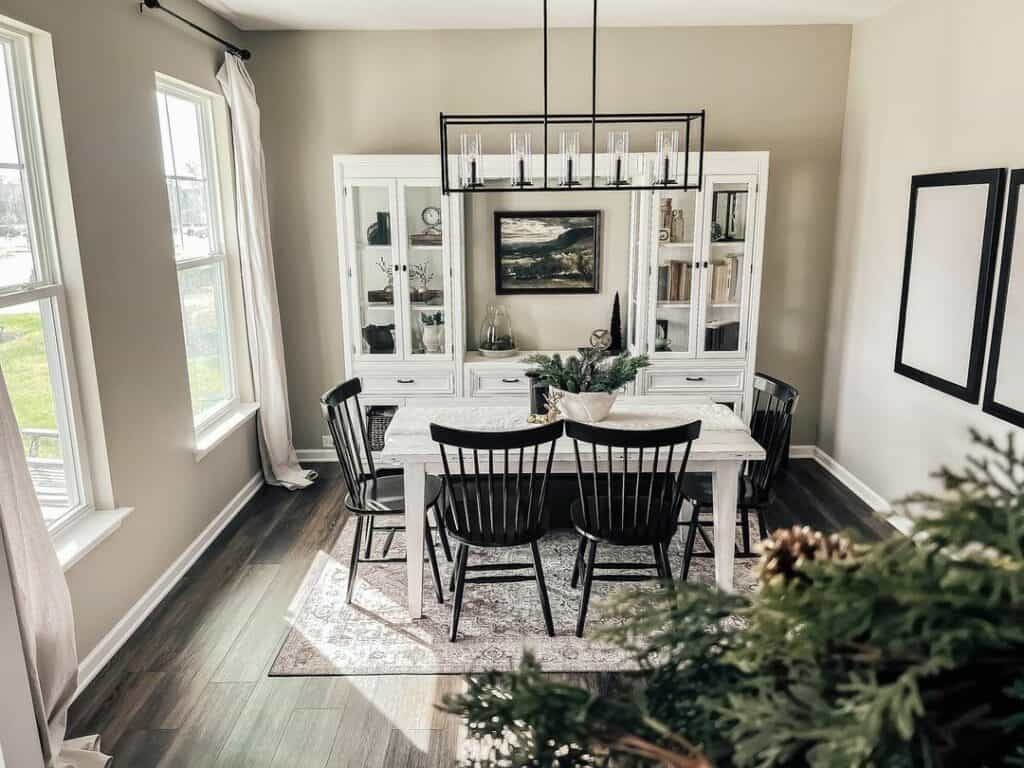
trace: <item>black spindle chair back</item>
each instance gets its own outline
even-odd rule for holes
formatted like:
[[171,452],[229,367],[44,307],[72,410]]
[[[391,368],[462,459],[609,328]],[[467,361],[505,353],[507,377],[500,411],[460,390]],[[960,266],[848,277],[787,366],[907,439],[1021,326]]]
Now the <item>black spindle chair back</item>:
[[355,494],[366,482],[377,480],[377,471],[373,458],[363,409],[360,402],[361,382],[357,377],[337,385],[321,397],[321,411],[329,429],[347,487]]
[[444,513],[445,526],[453,538],[477,546],[512,546],[526,541],[547,527],[546,493],[553,457],[553,447],[563,432],[562,422],[535,428],[497,433],[462,430],[431,424],[431,436],[440,446],[448,501]]
[[681,426],[647,431],[614,429],[570,421],[566,425],[566,435],[573,439],[584,528],[599,539],[613,541],[646,533],[656,542],[670,537],[676,529],[678,515],[683,499],[683,480],[693,441],[699,437],[701,424],[696,422]]
[[754,395],[750,427],[752,437],[766,450],[765,460],[745,462],[744,472],[759,497],[765,497],[770,494],[775,479],[784,462],[788,448],[793,416],[799,397],[798,389],[768,375],[757,373],[753,383]]

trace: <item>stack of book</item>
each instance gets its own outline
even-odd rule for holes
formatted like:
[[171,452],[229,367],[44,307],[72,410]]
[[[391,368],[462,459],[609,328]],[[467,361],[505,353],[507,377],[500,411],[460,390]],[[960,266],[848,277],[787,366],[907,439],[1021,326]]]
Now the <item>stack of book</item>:
[[679,260],[670,260],[668,264],[658,266],[658,301],[685,302],[690,300],[691,293],[693,264],[689,261]]
[[711,298],[714,303],[735,303],[738,299],[738,281],[740,262],[741,257],[737,254],[731,254],[716,258],[712,262],[712,273]]

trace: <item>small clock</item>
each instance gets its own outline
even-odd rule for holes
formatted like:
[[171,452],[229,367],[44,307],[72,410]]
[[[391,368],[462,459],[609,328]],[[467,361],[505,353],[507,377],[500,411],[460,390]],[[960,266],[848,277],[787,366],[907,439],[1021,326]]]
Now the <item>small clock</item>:
[[441,212],[439,208],[434,206],[427,206],[421,213],[421,217],[424,223],[430,227],[438,227],[441,223]]

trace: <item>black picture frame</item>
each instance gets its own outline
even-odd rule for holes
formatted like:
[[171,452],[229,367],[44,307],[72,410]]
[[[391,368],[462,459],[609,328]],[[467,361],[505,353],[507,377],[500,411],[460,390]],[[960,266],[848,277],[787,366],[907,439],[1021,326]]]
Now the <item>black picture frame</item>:
[[[600,293],[602,218],[600,210],[570,210],[566,211],[494,211],[494,243],[495,291],[497,295],[592,294]],[[574,219],[591,219],[593,262],[590,281],[586,285],[560,284],[553,279],[550,286],[538,285],[539,279],[523,281],[523,285],[516,286],[514,277],[510,277],[503,265],[503,259],[507,259],[510,249],[514,248],[502,234],[503,221],[517,219],[527,219],[540,221],[551,220],[554,226],[559,220]],[[526,245],[517,247],[521,254],[535,253],[539,257],[543,256],[545,246],[556,246],[557,240],[549,243],[542,243],[536,246]],[[573,247],[580,240],[576,240],[567,246],[563,244],[557,247]]]
[[[1007,169],[997,168],[917,175],[912,177],[908,219],[907,235],[895,360],[895,372],[925,385],[972,404],[977,404],[980,398],[985,349],[991,305],[996,253]],[[980,250],[978,277],[966,385],[945,379],[933,373],[913,367],[903,361],[908,300],[910,292],[917,206],[919,190],[932,187],[969,186],[984,185],[988,186],[983,236]]]
[[998,378],[1006,312],[1008,303],[1016,225],[1021,188],[1024,184],[1024,168],[1011,171],[1006,206],[1006,218],[1004,227],[1002,257],[998,284],[983,404],[983,411],[1019,427],[1024,428],[1024,412],[996,401],[995,394]]

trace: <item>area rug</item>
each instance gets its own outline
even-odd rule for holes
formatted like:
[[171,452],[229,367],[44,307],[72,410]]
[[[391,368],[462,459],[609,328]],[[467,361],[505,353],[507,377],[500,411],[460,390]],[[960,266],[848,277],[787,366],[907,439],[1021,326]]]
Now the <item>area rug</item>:
[[[352,605],[345,605],[347,571],[356,521],[350,520],[329,554],[320,552],[293,604],[298,607],[289,619],[291,627],[270,671],[270,676],[425,674],[457,674],[516,668],[525,650],[533,653],[544,669],[554,672],[597,672],[635,669],[627,652],[592,639],[596,629],[611,622],[601,603],[613,590],[653,588],[647,585],[595,581],[584,639],[574,635],[580,592],[569,585],[578,539],[570,532],[548,534],[540,544],[556,635],[547,637],[535,583],[467,584],[456,643],[448,640],[451,601],[447,586],[451,565],[444,561],[442,550],[437,546],[445,589],[445,605],[437,604],[429,578],[429,566],[425,565],[424,618],[413,621],[406,610],[405,563],[361,564]],[[484,552],[475,549],[470,562],[531,562],[528,547]],[[737,590],[755,590],[754,560],[736,560],[735,586]],[[606,547],[604,557],[618,561],[654,562],[650,548],[635,551]],[[713,583],[713,559],[694,558],[689,580]],[[682,560],[682,544],[676,536],[669,555],[677,579]],[[390,554],[405,554],[399,533]]]

